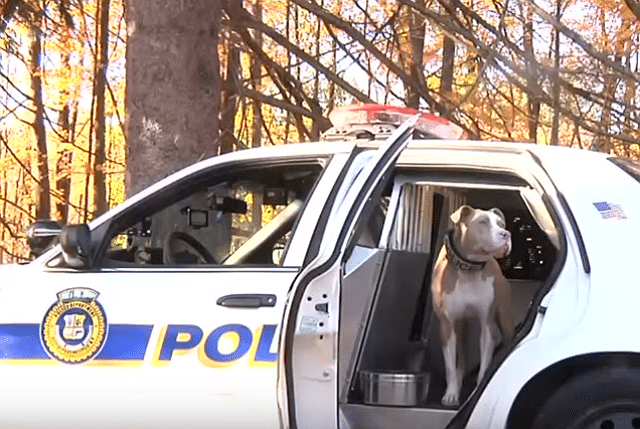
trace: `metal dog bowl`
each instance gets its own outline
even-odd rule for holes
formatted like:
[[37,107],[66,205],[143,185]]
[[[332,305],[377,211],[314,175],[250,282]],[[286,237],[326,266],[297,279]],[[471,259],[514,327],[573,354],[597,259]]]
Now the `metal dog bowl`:
[[430,377],[430,373],[410,373],[399,371],[374,372],[370,371],[360,371],[359,375],[364,397],[364,403],[374,405],[405,406],[416,406],[425,403],[428,390]]

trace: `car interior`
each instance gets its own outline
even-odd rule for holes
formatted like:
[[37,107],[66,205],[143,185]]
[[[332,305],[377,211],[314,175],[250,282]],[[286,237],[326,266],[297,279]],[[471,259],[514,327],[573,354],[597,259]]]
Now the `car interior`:
[[280,266],[283,262],[290,236],[308,197],[322,170],[320,163],[309,163],[239,169],[233,173],[207,179],[186,180],[180,189],[174,189],[150,199],[154,202],[148,206],[142,204],[122,216],[123,221],[112,236],[102,265],[108,267],[139,267],[217,265],[235,266],[246,265]]
[[[560,241],[559,234],[540,196],[518,177],[464,174],[431,174],[409,172],[405,174],[396,174],[393,183],[356,236],[357,243],[345,261],[341,300],[339,376],[340,417],[347,422],[345,427],[429,427],[425,422],[432,422],[433,427],[444,427],[456,412],[456,408],[441,406],[441,400],[446,386],[443,354],[439,337],[438,319],[432,310],[430,285],[432,268],[447,232],[452,226],[450,214],[463,204],[487,210],[496,206],[505,214],[507,227],[512,236],[512,250],[509,256],[498,262],[512,289],[512,306],[517,332],[531,311],[531,301],[548,281],[559,258]],[[470,318],[462,327],[466,332],[463,350],[466,369],[459,403],[464,403],[475,387],[479,362],[479,323]],[[497,348],[493,360],[505,346],[502,341]]]

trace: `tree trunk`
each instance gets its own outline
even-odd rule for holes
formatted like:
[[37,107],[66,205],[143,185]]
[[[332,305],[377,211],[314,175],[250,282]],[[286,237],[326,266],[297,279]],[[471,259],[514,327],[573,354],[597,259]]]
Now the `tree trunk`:
[[[598,133],[596,136],[595,145],[591,148],[601,152],[608,153],[612,150],[611,139],[612,111],[613,98],[615,95],[615,91],[617,84],[617,79],[614,71],[604,65],[603,70],[603,91],[602,95],[603,101]],[[608,21],[604,11],[600,12],[600,23],[603,35],[607,35],[606,28]],[[610,51],[616,52],[615,48]]]
[[[320,82],[320,72],[316,68],[314,75],[313,98],[314,101],[311,109],[317,114],[323,114],[319,106]],[[322,22],[318,19],[316,24],[315,45],[315,52],[314,56],[317,61],[321,60],[320,56],[321,34]],[[313,141],[318,141],[320,137],[320,123],[314,118],[312,122],[310,140]],[[324,8],[324,0],[321,0],[321,4]]]
[[241,80],[242,74],[240,60],[240,52],[233,42],[229,42],[229,46],[227,52],[227,59],[226,78],[222,95],[222,103],[220,115],[220,154],[227,153],[234,151],[237,144],[237,140],[235,136],[235,120],[239,104],[239,88],[242,84]]
[[57,216],[62,224],[67,224],[69,221],[69,209],[71,185],[71,167],[73,156],[73,152],[68,150],[63,150],[58,155],[56,166],[56,189],[61,197],[60,201],[56,203]]
[[42,12],[37,12],[35,18],[30,27],[30,35],[31,39],[29,52],[30,56],[30,64],[31,85],[33,93],[33,101],[35,105],[35,116],[32,124],[37,142],[37,167],[39,184],[36,199],[36,219],[47,219],[51,218],[50,186],[48,162],[48,155],[44,111],[44,107],[42,89],[41,65],[42,47],[42,33],[41,29],[42,21]]
[[[262,104],[257,100],[253,100],[252,105],[252,122],[251,145],[253,147],[260,147],[262,144],[262,128],[263,124],[262,111]],[[261,78],[262,70],[260,61],[256,58],[252,57],[251,70],[250,68],[252,88],[257,92],[261,91],[262,80]],[[253,7],[253,13],[257,20],[262,21],[263,13],[261,0],[255,0]],[[259,30],[255,30],[254,37],[259,48],[262,48],[263,42],[262,34]]]
[[[415,10],[411,8],[403,7],[400,13],[399,27],[397,30],[399,33],[399,43],[401,62],[405,71],[411,78],[416,83],[420,86],[424,86],[423,61],[423,57],[425,33],[425,22],[423,17]],[[406,105],[416,109],[420,109],[420,94],[414,85],[405,84],[406,101]],[[417,0],[418,4],[424,6],[424,0]]]
[[450,118],[451,103],[447,102],[450,98],[453,87],[453,82],[455,50],[455,43],[453,39],[445,35],[443,42],[443,54],[442,77],[441,81],[440,92],[444,101],[442,104],[445,106],[445,111],[441,111],[441,115],[446,118]]
[[[555,32],[554,59],[553,82],[553,112],[550,145],[559,145],[559,127],[560,105],[560,33],[557,29]],[[561,14],[561,0],[557,0],[556,17],[560,22]]]
[[[78,102],[73,102],[69,86],[64,85],[60,90],[58,126],[59,133],[63,144],[63,149],[57,151],[56,155],[55,186],[60,198],[56,203],[56,212],[55,216],[63,224],[69,223],[69,209],[71,185],[71,166],[74,153],[65,146],[73,141],[74,136],[71,106],[76,105]],[[70,55],[67,53],[62,59],[64,77],[69,80],[71,76]],[[70,37],[68,32],[66,37]]]
[[106,163],[106,154],[105,127],[106,129],[105,102],[106,74],[108,63],[109,17],[109,6],[110,0],[101,0],[99,4],[98,17],[98,44],[97,61],[95,69],[96,118],[95,139],[96,139],[95,152],[94,177],[94,214],[98,215],[107,211],[109,207],[106,191],[106,177],[105,173]]
[[533,36],[534,32],[533,25],[533,11],[525,1],[522,5],[524,9],[522,14],[526,17],[524,25],[524,43],[525,59],[527,75],[526,78],[528,91],[527,96],[528,101],[527,106],[527,116],[529,140],[533,142],[537,142],[537,130],[539,121],[540,101],[536,95],[538,91],[538,83],[537,74],[534,66],[535,54],[533,46]]
[[[444,107],[444,111],[439,112],[444,118],[450,118],[451,114],[452,106],[450,102],[453,88],[453,84],[455,56],[455,41],[445,33],[443,39],[443,46],[442,69],[440,88],[440,93],[443,100],[442,106]],[[456,9],[456,5],[455,1],[451,1],[449,5],[449,14],[453,17],[455,17]]]
[[[632,59],[632,55],[638,55],[637,42],[634,37],[630,37],[625,40],[621,41],[621,53],[625,59],[625,65],[631,74],[624,79],[624,122],[623,133],[632,133],[635,129],[634,121],[637,116],[635,107],[635,102],[637,94],[637,82],[632,78],[633,74],[638,72],[639,65]],[[624,19],[621,34],[633,34],[631,28],[633,21],[629,19]],[[627,145],[624,152],[626,156],[633,156],[632,145]]]
[[126,57],[127,65],[126,124],[128,143],[127,150],[126,193],[131,195],[167,175],[200,159],[218,154],[219,142],[220,77],[218,51],[218,34],[221,16],[221,0],[196,0],[182,1],[150,0],[126,0],[128,37]]

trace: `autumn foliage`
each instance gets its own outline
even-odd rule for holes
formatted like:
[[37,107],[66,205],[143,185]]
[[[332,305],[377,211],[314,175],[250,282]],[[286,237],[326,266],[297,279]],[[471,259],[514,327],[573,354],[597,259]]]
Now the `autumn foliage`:
[[[329,126],[328,113],[336,106],[358,102],[405,105],[437,113],[462,126],[471,138],[567,145],[637,158],[640,154],[638,112],[640,5],[634,0],[607,2],[599,0],[521,0],[510,2],[479,0],[286,0],[222,0],[220,22],[211,23],[217,34],[220,69],[220,134],[211,143],[217,154],[257,146],[317,140]],[[63,224],[85,222],[125,199],[127,156],[125,84],[127,30],[123,0],[0,0],[0,183],[0,263],[25,261],[30,257],[24,235],[29,224],[38,218],[52,218]],[[144,0],[128,0],[132,3],[144,8]]]

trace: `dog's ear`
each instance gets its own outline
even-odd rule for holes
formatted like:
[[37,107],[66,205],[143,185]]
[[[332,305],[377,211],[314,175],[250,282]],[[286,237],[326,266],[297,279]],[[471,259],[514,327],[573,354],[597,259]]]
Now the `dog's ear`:
[[463,205],[450,216],[451,220],[454,224],[458,224],[460,222],[464,222],[473,214],[474,210],[473,208],[467,205]]
[[506,219],[505,216],[501,210],[497,208],[493,208],[489,210],[489,211],[499,216],[502,220],[502,221],[506,223]]

